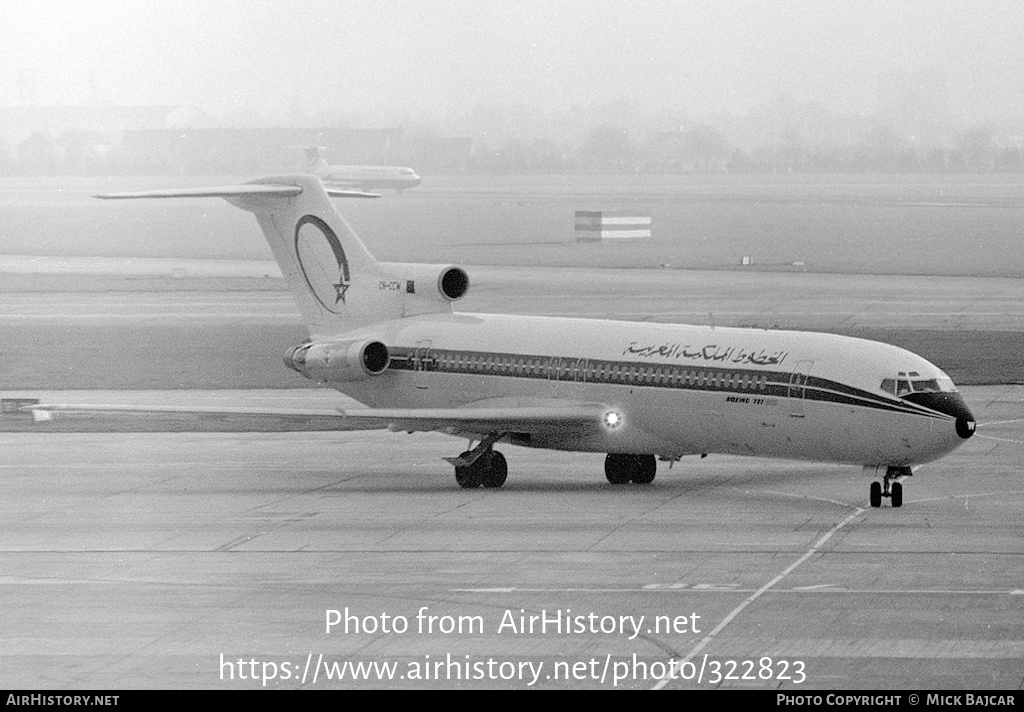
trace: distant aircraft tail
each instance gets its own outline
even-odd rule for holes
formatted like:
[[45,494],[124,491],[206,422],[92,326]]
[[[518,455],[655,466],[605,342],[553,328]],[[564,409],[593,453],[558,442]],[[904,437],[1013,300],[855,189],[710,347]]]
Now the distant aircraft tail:
[[323,157],[321,153],[322,146],[309,146],[302,149],[307,159],[307,164],[306,168],[310,173],[319,174],[329,172],[329,165]]
[[458,267],[377,262],[330,202],[330,197],[380,197],[375,194],[325,188],[319,177],[306,175],[287,175],[261,179],[244,185],[208,188],[105,194],[96,197],[111,199],[125,198],[219,197],[244,210],[254,213],[281,269],[313,339],[327,339],[376,323],[418,314],[451,311],[450,303],[464,295],[469,287],[467,274]]

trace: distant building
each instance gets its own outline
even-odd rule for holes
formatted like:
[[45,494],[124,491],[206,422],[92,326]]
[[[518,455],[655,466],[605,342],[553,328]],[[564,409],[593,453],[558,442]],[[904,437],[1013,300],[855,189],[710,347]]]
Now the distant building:
[[127,130],[158,129],[186,126],[195,127],[208,126],[215,120],[197,108],[174,105],[138,106],[121,107],[117,106],[89,105],[85,106],[62,106],[40,107],[32,106],[0,107],[0,136],[12,146],[16,146],[32,135],[38,133],[56,137],[67,131],[84,131],[95,132],[103,137],[112,145],[119,145],[123,132]]
[[0,107],[0,145],[9,155],[0,157],[3,170],[24,173],[71,173],[116,170],[119,165],[117,158],[125,132],[132,130],[162,130],[174,127],[198,127],[212,125],[216,120],[195,107],[168,105],[123,107],[99,105],[42,107],[34,106]]

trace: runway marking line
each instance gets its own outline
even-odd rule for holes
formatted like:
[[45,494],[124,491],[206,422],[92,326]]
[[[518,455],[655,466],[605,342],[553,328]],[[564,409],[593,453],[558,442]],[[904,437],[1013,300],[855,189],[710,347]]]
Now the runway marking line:
[[918,503],[940,501],[951,500],[963,498],[965,499],[974,498],[991,497],[995,496],[1004,497],[1008,495],[1019,494],[1024,494],[1024,490],[1012,490],[1008,491],[1001,491],[981,493],[975,493],[953,494],[940,497],[925,498],[908,500],[908,503]]
[[992,436],[989,436],[978,434],[978,437],[989,440],[993,440],[1003,442],[1007,442],[1015,444],[1019,444],[1024,445],[1024,441],[1017,440],[1005,438],[1000,438]]
[[682,659],[672,661],[668,672],[651,690],[662,690],[669,682],[678,668],[693,659],[699,652],[710,644],[718,634],[746,608],[816,553],[832,536],[867,510],[858,507],[853,513],[839,523],[823,536],[806,552],[798,559],[767,583],[749,596],[732,611],[703,639]]

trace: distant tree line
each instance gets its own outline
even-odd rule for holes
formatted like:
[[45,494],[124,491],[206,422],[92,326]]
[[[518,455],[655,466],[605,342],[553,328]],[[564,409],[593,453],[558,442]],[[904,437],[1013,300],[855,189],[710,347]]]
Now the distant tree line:
[[891,130],[883,127],[870,130],[858,141],[850,144],[809,148],[793,133],[784,134],[777,142],[765,144],[746,150],[731,145],[722,132],[710,126],[699,126],[685,131],[649,134],[640,140],[634,140],[625,129],[606,126],[592,128],[582,144],[576,147],[543,139],[530,142],[516,139],[506,140],[499,148],[474,153],[472,169],[482,172],[642,173],[667,174],[705,172],[758,173],[1024,173],[1024,150],[1019,146],[997,147],[991,131],[981,128],[968,129],[957,133],[951,147],[913,147]]
[[[1024,173],[1024,149],[1019,145],[999,145],[992,130],[978,126],[959,130],[941,144],[919,145],[880,123],[843,144],[821,142],[811,146],[798,130],[781,130],[775,139],[745,150],[732,144],[721,130],[709,125],[697,124],[679,131],[634,134],[616,125],[598,125],[588,128],[580,141],[507,137],[496,146],[474,145],[468,161],[453,162],[436,172],[503,173],[773,173]],[[139,158],[93,130],[69,129],[55,136],[37,131],[13,146],[0,136],[0,175],[91,175],[170,171],[169,166],[140,164]],[[238,172],[241,168],[254,169],[231,151],[210,150],[201,164],[175,168],[175,172]],[[435,157],[444,166],[443,156]]]

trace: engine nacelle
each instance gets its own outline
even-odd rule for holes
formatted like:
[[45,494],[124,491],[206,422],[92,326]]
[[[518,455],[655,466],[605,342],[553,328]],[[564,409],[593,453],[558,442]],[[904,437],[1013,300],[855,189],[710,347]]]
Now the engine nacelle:
[[460,299],[469,291],[469,276],[462,268],[452,265],[437,265],[408,263],[378,263],[384,276],[381,280],[380,289],[401,289],[408,295],[444,302],[450,302]]
[[388,349],[382,342],[374,340],[343,340],[327,342],[308,342],[288,349],[283,357],[285,365],[312,380],[324,382],[348,382],[362,380],[379,375],[386,371],[390,361]]

